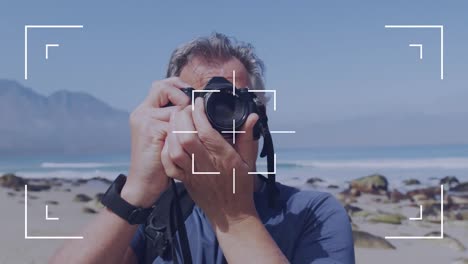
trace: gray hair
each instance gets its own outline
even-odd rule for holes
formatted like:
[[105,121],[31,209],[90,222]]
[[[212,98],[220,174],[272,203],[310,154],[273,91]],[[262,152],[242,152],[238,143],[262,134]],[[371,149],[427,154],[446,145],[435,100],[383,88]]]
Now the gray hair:
[[[209,36],[196,38],[180,46],[174,50],[171,56],[167,70],[166,77],[179,76],[183,67],[195,56],[200,56],[209,62],[219,60],[226,61],[234,57],[238,59],[245,67],[249,75],[249,88],[256,90],[265,90],[264,73],[265,68],[263,61],[256,55],[252,44],[239,41],[233,38],[220,33],[215,32]],[[265,103],[267,101],[264,93],[258,93],[257,95],[260,100]]]

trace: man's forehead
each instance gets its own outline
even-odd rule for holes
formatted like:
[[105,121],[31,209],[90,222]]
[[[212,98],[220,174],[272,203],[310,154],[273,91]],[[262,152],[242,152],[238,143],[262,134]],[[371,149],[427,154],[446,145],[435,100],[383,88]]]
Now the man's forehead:
[[247,71],[242,63],[236,58],[232,58],[228,60],[223,61],[219,60],[208,61],[202,58],[194,57],[184,66],[180,74],[180,78],[191,85],[197,89],[202,89],[210,79],[216,76],[221,76],[233,82],[233,71],[235,71],[236,85],[238,87],[248,87],[248,75]]

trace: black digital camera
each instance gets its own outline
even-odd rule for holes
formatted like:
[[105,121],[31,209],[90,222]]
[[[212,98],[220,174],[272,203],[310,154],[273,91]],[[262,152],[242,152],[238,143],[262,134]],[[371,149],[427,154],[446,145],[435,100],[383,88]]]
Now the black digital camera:
[[[266,117],[265,106],[257,97],[254,93],[248,91],[248,88],[233,88],[233,84],[223,77],[213,77],[207,84],[203,90],[196,90],[190,87],[181,89],[193,102],[198,97],[203,97],[206,115],[213,128],[220,132],[226,137],[233,136],[227,131],[239,131],[246,121],[248,116],[252,113],[257,113],[261,119]],[[258,139],[262,133],[261,121],[267,120],[259,120],[254,127],[254,138]]]

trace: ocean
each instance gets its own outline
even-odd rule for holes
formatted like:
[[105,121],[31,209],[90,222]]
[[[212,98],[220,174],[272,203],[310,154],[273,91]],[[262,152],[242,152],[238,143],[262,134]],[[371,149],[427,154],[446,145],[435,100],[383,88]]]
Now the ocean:
[[[278,181],[292,185],[302,185],[308,178],[317,177],[323,179],[326,184],[335,184],[340,185],[355,178],[375,173],[379,173],[386,176],[393,187],[400,187],[403,179],[415,178],[429,184],[442,177],[450,175],[455,176],[462,181],[468,180],[468,145],[444,145],[442,146],[413,146],[391,147],[363,147],[291,149],[280,149],[276,150],[277,160],[276,169]],[[70,178],[84,178],[101,177],[113,179],[120,173],[127,173],[129,164],[129,153],[123,154],[93,155],[70,155],[66,156],[50,155],[27,157],[0,157],[0,174],[11,172],[24,177],[33,178],[51,177]],[[266,171],[266,160],[259,158],[257,163],[259,171]]]

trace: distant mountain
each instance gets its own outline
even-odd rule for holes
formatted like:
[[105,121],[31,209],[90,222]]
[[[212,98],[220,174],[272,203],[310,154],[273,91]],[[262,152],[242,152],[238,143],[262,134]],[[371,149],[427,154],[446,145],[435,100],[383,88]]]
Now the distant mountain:
[[15,81],[0,79],[0,154],[29,154],[62,153],[66,154],[81,153],[108,153],[112,151],[129,151],[129,140],[128,113],[114,108],[87,93],[64,91],[59,91],[47,96],[41,95]]

